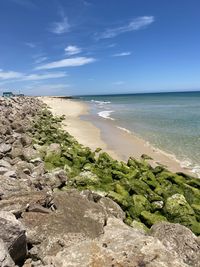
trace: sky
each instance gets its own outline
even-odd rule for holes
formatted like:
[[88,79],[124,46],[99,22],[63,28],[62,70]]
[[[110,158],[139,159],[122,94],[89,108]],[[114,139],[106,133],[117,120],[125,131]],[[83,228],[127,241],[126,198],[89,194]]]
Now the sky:
[[9,91],[31,95],[71,95],[133,93],[177,91],[189,91],[200,90],[200,0],[195,0],[0,0],[0,92]]

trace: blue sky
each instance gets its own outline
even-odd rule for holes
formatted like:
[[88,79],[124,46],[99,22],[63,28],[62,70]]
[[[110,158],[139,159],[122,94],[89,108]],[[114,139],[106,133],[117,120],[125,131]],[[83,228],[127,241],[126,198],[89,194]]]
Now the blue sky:
[[148,92],[196,90],[200,90],[200,0],[84,0],[0,0],[0,91],[11,90],[31,95],[70,95]]

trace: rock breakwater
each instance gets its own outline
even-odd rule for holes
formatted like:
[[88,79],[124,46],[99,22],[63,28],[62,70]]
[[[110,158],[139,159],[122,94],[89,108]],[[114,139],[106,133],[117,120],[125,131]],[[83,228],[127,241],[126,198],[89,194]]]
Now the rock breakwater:
[[54,117],[46,106],[36,98],[26,97],[7,99],[0,98],[0,246],[0,266],[22,266],[26,267],[39,266],[129,266],[137,267],[146,266],[150,267],[165,266],[200,266],[200,241],[198,235],[200,235],[200,180],[181,173],[172,173],[160,165],[154,168],[149,165],[147,157],[142,157],[140,161],[130,157],[127,163],[115,161],[100,149],[93,151],[81,145],[68,133],[62,130],[62,121],[65,117]]

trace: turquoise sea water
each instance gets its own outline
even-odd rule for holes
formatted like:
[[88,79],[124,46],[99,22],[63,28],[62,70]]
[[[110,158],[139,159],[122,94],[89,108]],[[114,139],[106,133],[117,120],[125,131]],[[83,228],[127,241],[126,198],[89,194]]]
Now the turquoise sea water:
[[163,93],[120,95],[90,96],[81,97],[81,99],[88,102],[91,108],[91,114],[101,119],[113,120],[116,126],[118,126],[125,130],[133,132],[147,141],[154,146],[174,155],[178,159],[180,160],[183,166],[191,167],[195,173],[200,173],[200,92],[185,92],[183,93]]

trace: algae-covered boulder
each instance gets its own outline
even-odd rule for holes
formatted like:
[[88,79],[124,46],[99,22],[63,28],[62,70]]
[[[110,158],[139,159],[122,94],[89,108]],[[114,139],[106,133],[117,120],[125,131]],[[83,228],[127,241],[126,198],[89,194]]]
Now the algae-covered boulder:
[[108,197],[109,197],[116,202],[124,209],[126,209],[129,205],[129,199],[127,197],[113,191],[111,191],[108,193]]
[[153,201],[151,204],[151,209],[152,211],[161,210],[163,208],[164,204],[164,202],[162,201]]
[[138,221],[135,220],[134,219],[130,225],[131,227],[138,230],[143,232],[147,232],[149,229],[142,223]]
[[195,213],[197,219],[200,223],[200,203],[199,205],[197,204],[192,204],[191,206],[193,209]]
[[93,173],[89,171],[84,171],[82,172],[77,176],[72,179],[77,186],[84,186],[97,185],[99,183],[99,179],[98,176]]
[[186,200],[184,196],[180,194],[175,194],[167,199],[164,209],[167,217],[171,222],[180,223],[188,227],[196,234],[200,234],[200,223],[196,221],[195,213],[193,209]]
[[183,195],[179,194],[176,194],[168,198],[165,204],[165,211],[169,218],[171,219],[175,219],[179,220],[184,216],[194,216],[194,211],[190,205],[188,203]]
[[149,227],[150,227],[154,224],[162,221],[167,221],[167,219],[163,216],[161,214],[155,213],[151,213],[147,211],[143,211],[140,216],[142,222],[144,222],[146,226],[147,225]]
[[136,218],[140,216],[141,212],[146,210],[149,211],[151,207],[149,202],[144,196],[140,195],[133,195],[132,198],[131,207],[129,209],[129,213],[132,218]]
[[33,128],[31,131],[35,143],[44,145],[39,149],[33,146],[40,154],[45,163],[45,170],[51,171],[57,168],[65,170],[68,177],[68,181],[67,186],[63,187],[62,190],[75,187],[80,190],[87,189],[94,191],[104,192],[110,198],[120,205],[126,215],[125,221],[130,225],[133,221],[142,222],[148,227],[158,221],[166,221],[166,217],[170,222],[177,222],[189,227],[195,234],[200,234],[200,210],[199,206],[200,202],[200,180],[183,173],[173,173],[167,170],[165,166],[157,166],[154,168],[148,163],[149,157],[144,154],[139,161],[131,156],[127,163],[115,160],[108,154],[97,149],[94,153],[91,149],[80,144],[68,133],[61,129],[61,122],[63,118],[55,117],[47,110],[43,110],[34,122]]

